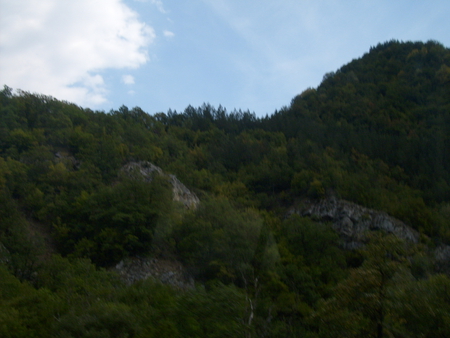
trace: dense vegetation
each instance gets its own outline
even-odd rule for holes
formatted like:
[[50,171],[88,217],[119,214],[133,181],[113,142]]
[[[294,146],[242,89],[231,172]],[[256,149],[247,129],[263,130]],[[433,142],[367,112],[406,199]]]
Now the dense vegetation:
[[[450,277],[434,270],[432,249],[450,241],[450,50],[435,41],[402,43],[393,41],[375,46],[366,55],[325,76],[319,88],[306,90],[273,115],[259,118],[247,111],[228,112],[222,107],[189,107],[183,112],[148,114],[137,108],[122,107],[108,113],[86,109],[42,95],[13,91],[5,86],[0,95],[0,337],[446,337],[450,331]],[[388,234],[374,233],[365,247],[352,251],[343,250],[338,236],[327,223],[294,215],[286,219],[286,210],[302,198],[321,199],[331,195],[389,213],[421,233],[421,243],[412,245]],[[150,279],[128,286],[109,269],[124,258],[145,255],[181,261],[196,282],[195,288],[178,289]],[[130,161],[149,161],[174,174],[202,199],[195,210],[187,210],[172,200],[170,183],[163,175],[148,183],[124,174],[121,168]]]

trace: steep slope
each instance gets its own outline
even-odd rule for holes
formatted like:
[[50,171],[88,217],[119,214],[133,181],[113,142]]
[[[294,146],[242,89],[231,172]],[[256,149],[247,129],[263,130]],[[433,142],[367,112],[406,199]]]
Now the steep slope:
[[450,50],[436,42],[402,42],[391,41],[372,48],[368,53],[333,72],[326,74],[320,86],[316,89],[309,89],[293,99],[289,107],[278,112],[266,120],[265,126],[271,130],[282,131],[286,136],[312,140],[322,147],[330,146],[349,153],[354,149],[372,159],[379,159],[393,167],[397,166],[404,170],[406,182],[413,187],[423,190],[427,199],[437,201],[447,200],[450,195],[450,79]]

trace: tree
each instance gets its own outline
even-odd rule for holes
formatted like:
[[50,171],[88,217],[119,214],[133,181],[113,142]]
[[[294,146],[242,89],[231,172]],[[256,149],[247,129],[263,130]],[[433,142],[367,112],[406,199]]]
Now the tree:
[[178,253],[184,261],[196,270],[196,275],[202,278],[211,279],[218,278],[224,282],[237,281],[242,281],[242,277],[248,274],[251,269],[251,263],[255,253],[263,222],[256,211],[250,210],[242,211],[234,208],[230,202],[223,198],[205,200],[195,212],[187,216],[183,222],[174,232],[174,236]]
[[401,323],[396,320],[395,307],[398,301],[398,295],[399,287],[412,278],[407,268],[408,262],[405,257],[406,251],[406,244],[393,235],[387,235],[375,234],[362,252],[365,259],[361,267],[351,270],[349,276],[337,286],[333,297],[321,303],[318,310],[312,317],[319,330],[319,336],[324,337],[371,337],[378,338],[389,337],[396,334]]
[[55,234],[62,250],[67,254],[91,259],[97,264],[104,266],[115,264],[123,258],[129,255],[144,254],[150,252],[155,229],[160,218],[169,217],[172,204],[172,197],[168,182],[165,178],[156,176],[151,183],[138,179],[124,178],[113,186],[103,187],[90,195],[83,191],[73,205],[68,205],[64,219],[56,219],[54,223]]
[[399,293],[398,298],[398,302],[394,304],[395,314],[395,318],[401,325],[400,329],[404,336],[413,336],[431,338],[437,337],[442,338],[447,337],[450,330],[450,279],[447,275],[437,274],[425,279],[411,281],[404,286]]

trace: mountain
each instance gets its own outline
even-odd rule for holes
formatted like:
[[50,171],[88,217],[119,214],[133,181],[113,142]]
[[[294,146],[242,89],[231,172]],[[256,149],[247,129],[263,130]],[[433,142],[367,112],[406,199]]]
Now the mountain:
[[[259,118],[248,111],[231,111],[206,105],[150,115],[138,108],[121,107],[107,113],[84,108],[46,96],[19,91],[15,94],[6,85],[0,94],[0,336],[97,337],[238,337],[384,337],[444,337],[450,330],[450,310],[448,264],[450,235],[450,50],[437,42],[388,42],[372,47],[368,53],[325,76],[318,88],[309,88],[272,115]],[[151,278],[132,283],[144,276],[175,276],[170,286]],[[116,270],[127,268],[127,281],[122,281]]]
[[316,89],[309,89],[293,99],[289,108],[284,109],[268,118],[266,126],[272,130],[280,130],[288,137],[296,137],[309,138],[323,147],[328,146],[349,152],[353,149],[373,159],[379,159],[392,167],[399,166],[407,176],[407,184],[424,192],[427,199],[438,201],[446,200],[450,194],[449,186],[450,158],[447,153],[450,148],[450,85],[449,50],[436,42],[430,41],[426,43],[401,43],[392,41],[374,47],[360,59],[354,60],[337,71],[325,75],[322,84]]

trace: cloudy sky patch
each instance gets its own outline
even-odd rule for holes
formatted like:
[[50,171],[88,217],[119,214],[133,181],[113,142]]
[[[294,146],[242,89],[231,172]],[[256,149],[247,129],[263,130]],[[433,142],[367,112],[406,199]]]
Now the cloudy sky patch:
[[168,38],[170,38],[174,37],[175,34],[173,32],[166,30],[164,30],[163,33],[164,36]]
[[148,48],[155,36],[153,28],[141,21],[137,13],[132,10],[119,0],[79,0],[73,1],[42,0],[38,1],[28,0],[0,0],[0,7],[3,13],[0,23],[0,81],[11,87],[45,94],[86,105],[97,105],[108,101],[108,91],[101,72],[110,69],[138,68],[148,62]]
[[370,47],[394,39],[402,41],[418,41],[437,40],[449,48],[450,44],[450,2],[446,0],[415,1],[403,0],[350,0],[346,1],[328,0],[262,0],[258,1],[218,0],[169,1],[164,0],[0,0],[0,85],[49,95],[95,109],[107,111],[126,105],[130,107],[138,106],[150,113],[165,112],[169,109],[181,111],[189,105],[199,106],[206,102],[216,106],[221,105],[229,109],[249,109],[261,117],[289,104],[293,97],[309,87],[317,87],[325,74],[338,68],[369,51]]
[[128,74],[127,75],[123,75],[122,80],[123,83],[127,85],[131,85],[135,83],[135,80],[133,76]]

